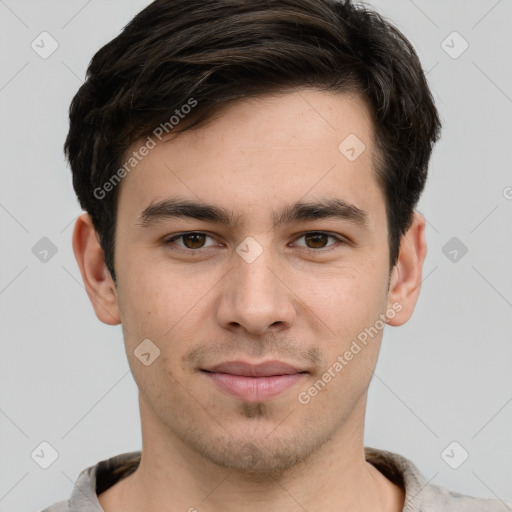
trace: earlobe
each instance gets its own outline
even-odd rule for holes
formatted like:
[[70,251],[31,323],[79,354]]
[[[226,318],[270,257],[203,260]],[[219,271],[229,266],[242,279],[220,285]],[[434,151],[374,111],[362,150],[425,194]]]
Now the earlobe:
[[400,246],[400,250],[398,259],[392,271],[388,296],[388,308],[392,308],[395,313],[393,317],[388,318],[387,323],[396,326],[401,325],[408,321],[412,314],[418,298],[421,286],[422,276],[422,269],[426,254],[425,225],[426,223],[424,217],[419,212],[414,212],[413,222],[407,232],[403,235]]
[[81,273],[85,288],[98,319],[104,323],[111,325],[118,325],[121,321],[118,306],[115,285],[105,263],[103,250],[99,243],[96,231],[89,215],[85,213],[80,215],[75,224],[72,243],[75,256]]

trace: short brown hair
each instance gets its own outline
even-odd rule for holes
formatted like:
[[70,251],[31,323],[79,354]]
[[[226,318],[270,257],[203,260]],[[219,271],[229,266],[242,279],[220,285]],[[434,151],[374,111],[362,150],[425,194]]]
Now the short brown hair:
[[100,49],[91,60],[85,81],[73,99],[70,108],[70,127],[64,148],[73,173],[73,184],[81,206],[90,214],[105,254],[106,264],[115,282],[114,259],[116,215],[119,187],[108,187],[109,191],[100,197],[97,191],[120,175],[129,147],[140,138],[150,136],[159,125],[163,125],[193,98],[197,105],[172,130],[177,133],[199,126],[226,105],[240,98],[293,90],[298,87],[312,87],[334,92],[356,92],[366,100],[371,108],[375,128],[376,172],[379,184],[385,192],[391,266],[396,262],[401,238],[410,225],[414,208],[424,187],[432,149],[439,136],[441,123],[420,62],[412,46],[402,33],[379,14],[351,1],[323,0],[156,0],[138,14],[117,37]]

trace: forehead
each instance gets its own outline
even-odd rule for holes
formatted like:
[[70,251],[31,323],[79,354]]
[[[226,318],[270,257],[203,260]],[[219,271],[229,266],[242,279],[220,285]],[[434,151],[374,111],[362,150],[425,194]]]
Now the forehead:
[[[271,203],[289,203],[293,200],[332,197],[336,191],[341,198],[350,196],[353,202],[365,203],[378,193],[373,167],[373,126],[370,112],[365,101],[358,96],[306,89],[294,92],[243,99],[222,110],[220,114],[200,128],[188,130],[169,140],[156,143],[128,174],[124,177],[119,202],[119,209],[142,212],[148,205],[169,197],[179,196],[210,203],[229,205],[234,212],[252,206],[263,207],[270,212]],[[145,143],[143,139],[132,146],[127,157]]]

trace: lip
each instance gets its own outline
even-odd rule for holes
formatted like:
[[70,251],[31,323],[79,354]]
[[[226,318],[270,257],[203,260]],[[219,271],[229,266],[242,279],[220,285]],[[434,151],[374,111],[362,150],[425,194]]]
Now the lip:
[[253,364],[242,361],[234,361],[224,362],[210,368],[207,368],[206,371],[217,373],[222,373],[240,376],[253,377],[265,377],[294,374],[303,372],[303,371],[289,364],[276,360],[272,360],[257,364]]
[[244,401],[254,402],[267,400],[283,393],[305,377],[307,372],[280,361],[269,361],[258,364],[252,364],[242,361],[232,361],[222,363],[207,369],[203,369],[203,373],[223,391]]

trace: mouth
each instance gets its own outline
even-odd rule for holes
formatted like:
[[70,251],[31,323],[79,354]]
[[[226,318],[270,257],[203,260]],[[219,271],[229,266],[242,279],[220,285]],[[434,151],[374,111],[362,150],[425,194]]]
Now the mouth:
[[261,402],[280,395],[305,378],[308,372],[280,361],[269,361],[258,364],[252,364],[241,361],[232,361],[219,364],[210,368],[201,370],[219,389],[228,394],[244,401],[253,402]]

